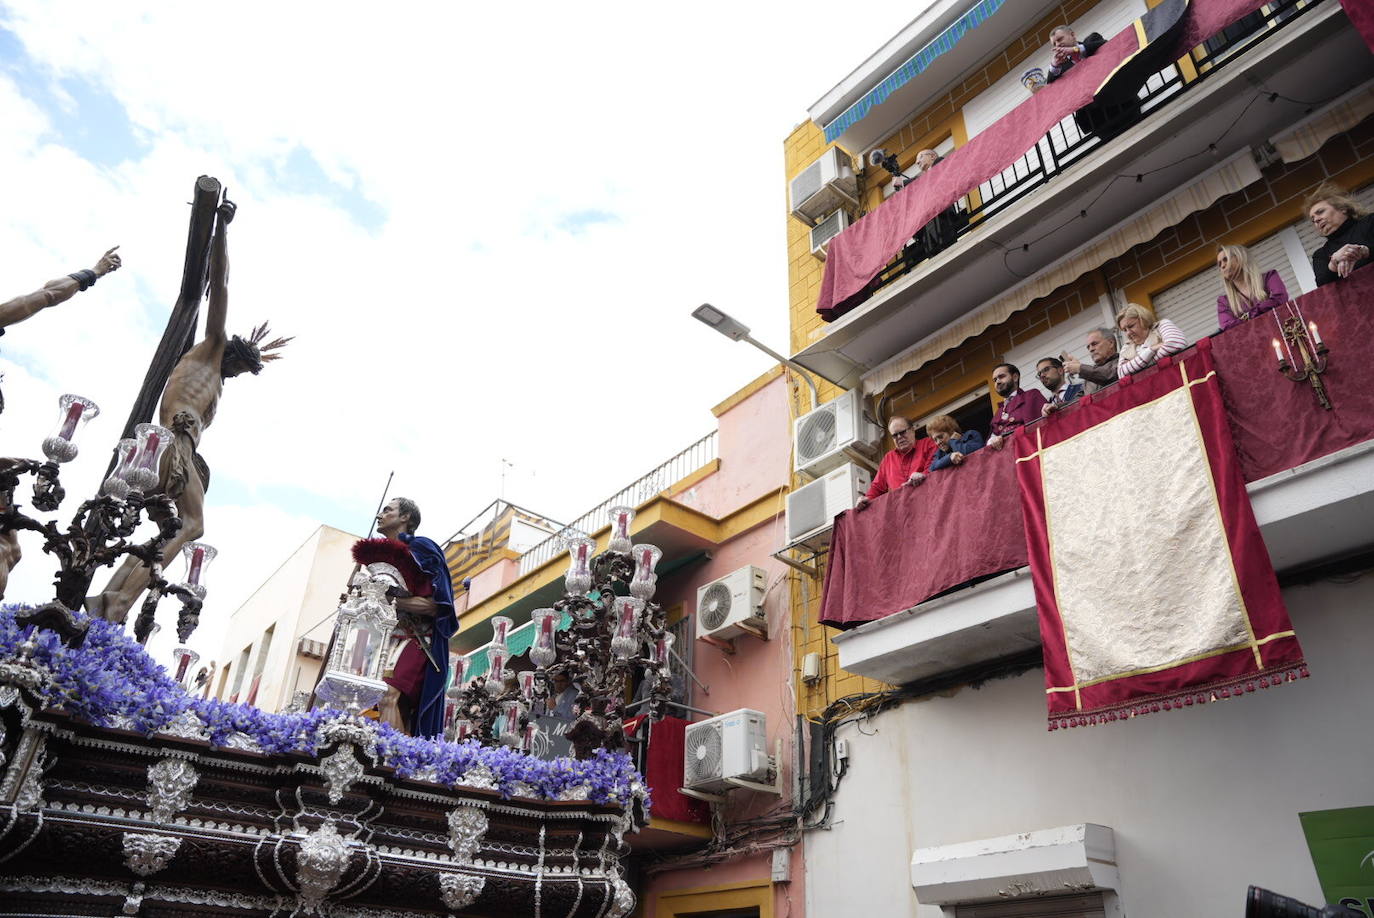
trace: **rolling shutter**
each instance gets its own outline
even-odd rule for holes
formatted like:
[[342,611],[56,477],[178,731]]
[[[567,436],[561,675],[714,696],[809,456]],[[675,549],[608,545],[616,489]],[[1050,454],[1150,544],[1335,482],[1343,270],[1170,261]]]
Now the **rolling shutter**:
[[1102,892],[1091,892],[1085,894],[972,904],[955,906],[955,918],[1106,918]]

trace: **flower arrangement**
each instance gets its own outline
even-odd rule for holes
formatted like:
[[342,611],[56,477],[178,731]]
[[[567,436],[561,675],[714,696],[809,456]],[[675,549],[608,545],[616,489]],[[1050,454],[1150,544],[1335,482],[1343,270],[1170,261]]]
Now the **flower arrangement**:
[[[20,645],[32,638],[36,646],[31,659],[49,675],[39,691],[43,705],[99,726],[124,728],[149,736],[189,722],[214,745],[249,748],[271,754],[316,755],[322,727],[343,715],[333,710],[272,714],[246,704],[196,697],[188,693],[118,625],[93,618],[81,647],[67,647],[55,632],[18,626],[13,614],[27,606],[0,605],[0,661],[17,659]],[[489,786],[506,796],[524,796],[553,800],[586,799],[596,803],[627,807],[638,798],[647,812],[650,794],[627,754],[598,750],[592,758],[542,760],[507,747],[484,747],[474,741],[452,742],[408,736],[385,724],[372,725],[378,763],[393,768],[398,777],[432,780],[447,786]]]

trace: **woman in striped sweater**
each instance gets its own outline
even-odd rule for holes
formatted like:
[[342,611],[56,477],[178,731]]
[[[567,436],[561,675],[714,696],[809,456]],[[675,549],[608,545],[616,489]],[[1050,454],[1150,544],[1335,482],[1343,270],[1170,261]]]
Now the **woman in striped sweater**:
[[1175,323],[1168,319],[1157,319],[1152,311],[1137,304],[1128,304],[1117,316],[1117,324],[1126,340],[1118,365],[1118,376],[1123,377],[1138,372],[1153,364],[1161,357],[1180,352],[1188,346],[1189,342]]

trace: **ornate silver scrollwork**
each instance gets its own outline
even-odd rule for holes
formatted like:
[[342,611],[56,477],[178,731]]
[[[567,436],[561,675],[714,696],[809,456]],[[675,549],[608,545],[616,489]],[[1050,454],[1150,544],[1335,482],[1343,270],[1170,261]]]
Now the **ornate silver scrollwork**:
[[14,803],[16,815],[36,811],[42,807],[43,803],[42,797],[43,785],[42,777],[43,761],[43,754],[39,753],[32,763],[19,788]]
[[443,873],[438,876],[441,898],[447,908],[457,910],[470,906],[481,894],[485,885],[485,878],[481,876],[456,873]]
[[614,889],[613,900],[610,908],[606,913],[606,918],[622,918],[630,913],[635,905],[635,897],[629,885],[622,878],[616,878],[614,882]]
[[199,780],[199,774],[189,761],[173,758],[166,758],[148,767],[148,791],[146,800],[155,822],[163,823],[188,806],[191,801],[193,792]]
[[182,841],[181,837],[148,833],[124,832],[123,837],[123,849],[126,867],[139,876],[147,877],[164,869],[177,852]]
[[328,790],[328,798],[331,805],[337,805],[351,786],[363,777],[365,768],[355,755],[351,745],[343,745],[336,752],[321,760],[321,772],[325,779]]
[[210,736],[208,728],[192,710],[186,709],[179,714],[160,729],[158,734],[188,739],[206,739]]
[[297,878],[300,908],[308,914],[317,912],[320,905],[337,884],[348,866],[351,855],[347,841],[337,831],[333,821],[326,821],[316,830],[307,834],[300,844],[297,860]]
[[454,863],[460,865],[470,864],[473,858],[480,849],[482,840],[489,826],[489,819],[482,810],[473,806],[460,806],[449,812],[448,820],[450,833],[450,846],[454,853]]

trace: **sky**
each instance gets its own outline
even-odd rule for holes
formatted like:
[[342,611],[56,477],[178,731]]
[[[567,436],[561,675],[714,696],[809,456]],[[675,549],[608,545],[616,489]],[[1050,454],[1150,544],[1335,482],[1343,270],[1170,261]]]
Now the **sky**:
[[[321,523],[364,534],[390,472],[392,491],[421,503],[425,534],[441,542],[499,495],[559,521],[572,519],[715,428],[709,408],[770,367],[769,358],[690,319],[690,310],[707,300],[751,326],[757,338],[782,351],[787,346],[786,197],[782,142],[813,102],[919,12],[922,3],[845,15],[831,3],[561,4],[92,4],[0,1],[0,289],[0,301],[87,266],[117,243],[125,266],[76,298],[8,329],[0,345],[5,410],[0,425],[7,455],[39,456],[64,391],[88,396],[103,409],[80,435],[81,456],[64,468],[64,522],[97,486],[177,295],[193,184],[201,173],[219,178],[239,208],[229,232],[231,334],[268,320],[274,334],[296,336],[277,363],[226,382],[219,412],[200,447],[212,470],[204,540],[219,549],[194,649],[216,658],[227,618]],[[56,564],[28,537],[5,599],[46,601]],[[168,659],[175,608],[166,600],[154,654]]]

